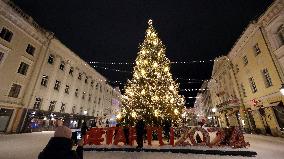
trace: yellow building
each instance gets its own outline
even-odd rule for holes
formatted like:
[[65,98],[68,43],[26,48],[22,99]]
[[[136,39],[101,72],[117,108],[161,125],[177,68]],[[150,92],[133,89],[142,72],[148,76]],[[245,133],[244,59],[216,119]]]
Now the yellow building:
[[222,56],[222,57],[215,59],[212,74],[211,79],[208,85],[211,95],[213,107],[215,107],[216,112],[215,113],[218,118],[219,124],[221,127],[236,126],[243,126],[242,122],[240,118],[240,112],[239,112],[241,100],[238,89],[238,87],[237,83],[235,79],[235,75],[233,70],[233,66],[229,58],[225,56]]
[[[240,125],[245,129],[256,133],[269,134],[276,136],[283,136],[284,124],[284,112],[283,97],[280,93],[281,84],[283,84],[283,65],[284,46],[284,29],[282,30],[284,23],[284,6],[282,1],[276,0],[257,21],[253,22],[246,28],[229,53],[225,56],[215,59],[211,79],[208,85],[211,93],[212,103],[217,109],[216,115],[219,117],[220,126],[223,127]],[[281,27],[280,31],[274,29]]]

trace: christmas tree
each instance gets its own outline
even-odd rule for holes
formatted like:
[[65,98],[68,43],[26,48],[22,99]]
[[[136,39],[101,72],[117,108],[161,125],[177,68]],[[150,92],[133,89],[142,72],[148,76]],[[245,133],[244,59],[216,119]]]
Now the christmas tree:
[[134,71],[133,75],[132,80],[128,80],[125,89],[125,94],[123,100],[122,114],[127,121],[135,121],[138,116],[141,116],[144,120],[146,124],[151,125],[161,125],[165,120],[169,120],[174,123],[180,122],[181,118],[181,114],[184,107],[184,100],[183,96],[179,95],[178,92],[179,85],[174,81],[170,72],[170,60],[166,57],[165,52],[166,49],[162,42],[159,38],[152,24],[152,20],[149,20],[148,23],[149,24],[143,43],[140,45],[138,55],[135,62]]

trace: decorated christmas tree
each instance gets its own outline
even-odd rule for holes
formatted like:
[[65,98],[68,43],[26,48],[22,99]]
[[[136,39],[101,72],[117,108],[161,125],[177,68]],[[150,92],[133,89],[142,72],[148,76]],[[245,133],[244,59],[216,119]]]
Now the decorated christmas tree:
[[138,55],[136,59],[136,65],[135,65],[132,79],[127,81],[125,88],[125,95],[123,99],[122,116],[130,122],[135,122],[136,118],[140,116],[144,119],[145,123],[149,125],[161,125],[165,120],[169,120],[173,123],[178,123],[181,119],[181,114],[184,107],[184,97],[178,94],[179,85],[174,81],[170,72],[170,60],[166,57],[165,52],[166,49],[162,42],[159,38],[152,24],[152,20],[149,20],[148,23],[149,24],[143,43],[140,45]]

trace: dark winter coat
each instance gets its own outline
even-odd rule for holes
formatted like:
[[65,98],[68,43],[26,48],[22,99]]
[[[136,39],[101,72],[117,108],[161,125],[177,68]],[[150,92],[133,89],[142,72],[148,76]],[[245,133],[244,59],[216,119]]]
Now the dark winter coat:
[[144,133],[144,129],[145,125],[143,120],[139,120],[136,125],[136,134],[139,135],[143,135]]
[[83,122],[82,125],[81,130],[81,134],[82,136],[86,135],[86,133],[88,130],[88,128],[85,122]]
[[82,155],[83,153],[83,147],[79,145],[76,151],[72,150],[72,140],[67,138],[61,137],[52,137],[46,146],[40,154],[39,153],[38,159],[81,159],[79,155]]

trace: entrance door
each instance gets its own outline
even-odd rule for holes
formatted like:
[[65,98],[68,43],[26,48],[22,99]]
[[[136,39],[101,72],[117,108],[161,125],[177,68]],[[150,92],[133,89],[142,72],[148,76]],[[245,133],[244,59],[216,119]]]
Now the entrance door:
[[266,131],[266,134],[268,134],[272,135],[271,131],[266,119],[265,110],[262,108],[260,108],[259,111],[262,118],[263,123]]
[[284,130],[284,108],[283,104],[281,105],[280,105],[273,107],[274,112],[279,126],[282,131]]
[[0,132],[5,132],[7,128],[11,117],[13,113],[13,109],[8,109],[0,108]]

